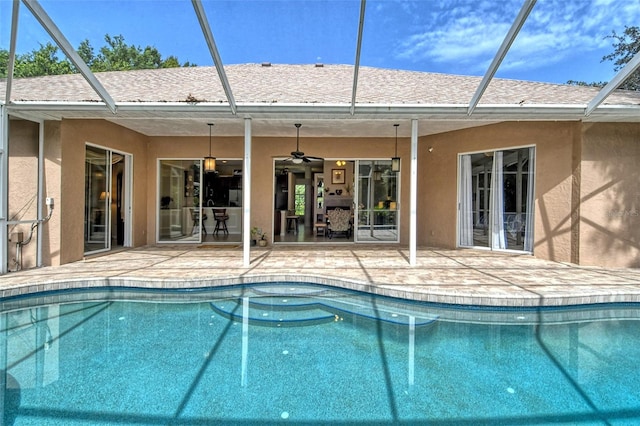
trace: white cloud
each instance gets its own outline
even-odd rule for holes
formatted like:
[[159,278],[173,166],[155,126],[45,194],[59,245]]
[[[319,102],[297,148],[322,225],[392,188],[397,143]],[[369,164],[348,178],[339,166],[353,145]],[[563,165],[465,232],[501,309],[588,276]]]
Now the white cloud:
[[[413,10],[414,17],[420,15],[420,21],[412,20],[411,32],[400,41],[396,54],[397,58],[414,62],[432,62],[442,65],[465,65],[471,72],[483,72],[497,51],[521,7],[521,1],[480,2],[463,0],[434,2],[416,2],[414,6],[421,12]],[[611,41],[604,38],[614,30],[620,34],[626,25],[636,25],[640,20],[640,8],[636,2],[625,0],[539,0],[515,40],[502,66],[501,70],[528,68],[556,63],[580,53],[588,54],[611,45]]]

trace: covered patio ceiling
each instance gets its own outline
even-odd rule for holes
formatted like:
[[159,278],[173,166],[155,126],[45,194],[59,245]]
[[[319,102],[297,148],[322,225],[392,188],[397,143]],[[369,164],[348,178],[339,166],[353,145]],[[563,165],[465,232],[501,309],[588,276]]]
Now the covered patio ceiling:
[[[210,83],[221,85],[226,96],[225,103],[184,103],[116,102],[97,76],[91,72],[63,33],[37,0],[22,0],[22,4],[26,7],[80,72],[86,81],[100,98],[101,102],[87,103],[12,100],[13,68],[16,52],[16,43],[20,0],[14,0],[7,81],[4,99],[0,101],[6,104],[8,113],[15,117],[38,121],[85,118],[104,119],[149,136],[204,136],[208,134],[207,122],[216,121],[216,135],[244,135],[244,118],[251,118],[253,135],[278,137],[295,135],[293,122],[302,122],[304,126],[303,137],[379,136],[393,136],[392,123],[418,119],[419,136],[423,136],[511,120],[632,121],[640,122],[640,110],[638,104],[612,105],[603,103],[628,76],[640,67],[640,55],[636,55],[618,74],[587,103],[566,105],[487,105],[480,102],[511,46],[535,5],[537,0],[525,0],[484,75],[473,92],[469,93],[468,103],[461,105],[431,104],[408,105],[386,104],[371,105],[359,102],[358,89],[362,43],[367,2],[361,0],[359,20],[354,23],[353,32],[358,34],[354,46],[353,74],[351,88],[351,102],[343,105],[314,104],[260,105],[237,102],[233,92],[237,89],[230,83],[208,18],[201,0],[192,0],[191,4],[202,33],[201,42],[206,44],[217,72],[217,80]],[[398,134],[402,137],[410,136],[410,125],[400,126]]]

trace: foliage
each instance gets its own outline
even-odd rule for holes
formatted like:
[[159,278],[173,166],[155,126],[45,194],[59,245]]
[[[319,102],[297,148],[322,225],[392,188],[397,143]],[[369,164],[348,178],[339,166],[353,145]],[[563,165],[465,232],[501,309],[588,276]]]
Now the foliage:
[[[614,65],[614,71],[619,72],[636,54],[640,53],[640,27],[634,26],[629,27],[625,25],[625,31],[621,34],[617,34],[615,30],[604,39],[612,39],[613,52],[603,57],[601,62],[608,61],[613,61]],[[633,90],[637,91],[640,90],[640,70],[636,70],[619,87],[620,89]],[[607,82],[596,82],[588,83],[581,81],[569,80],[567,84],[582,86],[603,87]]]
[[572,85],[579,86],[593,87],[600,88],[604,87],[607,83],[608,82],[601,82],[603,81],[598,82],[594,82],[588,83],[583,81],[569,80],[568,80],[566,84]]
[[[157,49],[151,46],[141,47],[127,44],[122,35],[112,37],[108,33],[105,37],[106,45],[100,48],[97,54],[88,40],[82,41],[76,50],[78,54],[93,72],[181,67],[177,56],[169,56],[164,60]],[[32,77],[36,76],[68,74],[78,72],[72,64],[66,57],[59,58],[59,48],[50,42],[44,45],[40,44],[40,48],[25,54],[16,54],[14,66],[14,77]],[[0,48],[0,78],[7,78],[9,51]],[[188,62],[181,66],[194,66]]]
[[[614,65],[614,71],[620,71],[636,54],[640,53],[640,27],[634,26],[629,27],[625,26],[624,32],[620,35],[613,31],[611,35],[605,37],[613,40],[612,45],[614,49],[613,52],[603,57],[601,61],[613,61]],[[637,70],[619,87],[628,90],[640,90],[640,71]]]
[[264,239],[266,238],[266,234],[264,233],[263,232],[261,228],[256,227],[252,227],[251,230],[251,239],[253,240]]

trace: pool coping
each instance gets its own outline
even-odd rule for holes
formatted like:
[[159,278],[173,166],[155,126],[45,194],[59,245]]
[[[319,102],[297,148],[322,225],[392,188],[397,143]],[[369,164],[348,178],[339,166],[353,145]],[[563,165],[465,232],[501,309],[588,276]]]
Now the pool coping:
[[515,308],[554,307],[621,303],[640,303],[640,288],[617,292],[604,293],[600,290],[594,290],[589,294],[572,295],[568,294],[545,295],[525,294],[515,297],[509,294],[496,292],[490,297],[480,297],[445,288],[435,293],[432,289],[422,289],[418,287],[393,284],[382,285],[360,282],[353,280],[304,275],[276,274],[278,275],[253,275],[245,277],[194,279],[165,279],[134,277],[106,277],[82,278],[55,280],[5,287],[0,290],[0,303],[5,299],[54,291],[81,289],[129,289],[180,290],[214,288],[228,286],[285,282],[292,283],[323,285],[388,297],[412,301],[434,303],[446,305]]
[[59,290],[94,288],[188,289],[262,283],[288,282],[318,284],[407,300],[454,305],[508,307],[569,306],[611,303],[640,303],[640,269],[590,267],[538,259],[530,255],[491,252],[482,250],[419,248],[416,265],[409,265],[407,248],[397,247],[352,245],[336,247],[269,247],[265,249],[252,249],[250,267],[243,266],[243,250],[236,248],[167,246],[148,246],[96,256],[59,266],[35,268],[0,276],[0,300],[17,296]]

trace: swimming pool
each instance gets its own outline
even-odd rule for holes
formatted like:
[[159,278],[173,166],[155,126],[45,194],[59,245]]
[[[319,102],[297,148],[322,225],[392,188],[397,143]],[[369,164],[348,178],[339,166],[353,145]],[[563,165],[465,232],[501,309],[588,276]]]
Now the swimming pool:
[[321,286],[284,283],[182,291],[114,290],[104,289],[54,293],[5,300],[0,307],[0,361],[5,368],[1,384],[5,397],[2,409],[6,425],[59,424],[69,425],[156,424],[356,423],[510,424],[554,423],[587,424],[636,424],[640,421],[639,362],[640,356],[640,310],[637,304],[514,310],[447,306],[410,302]]

